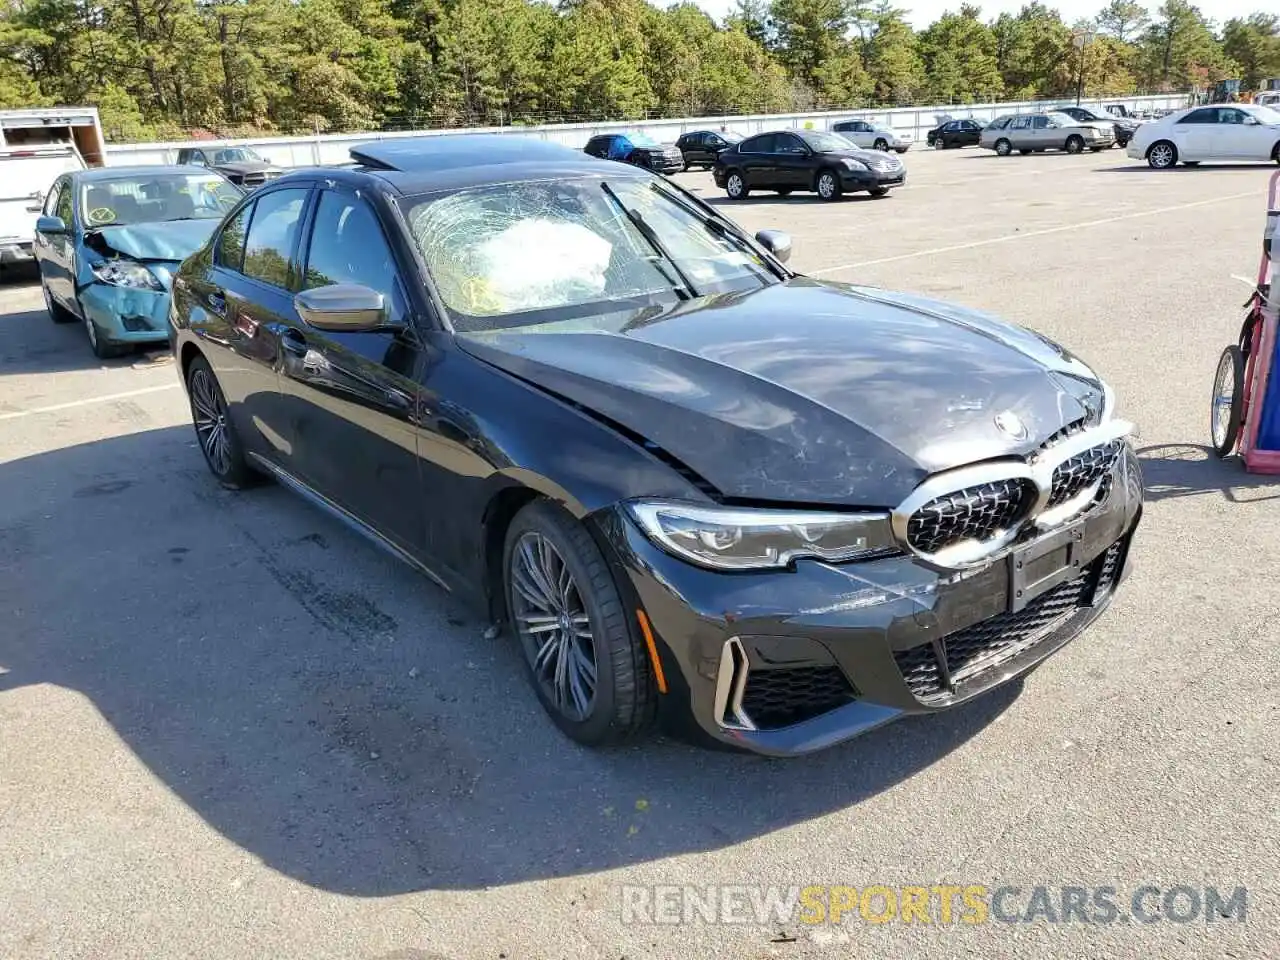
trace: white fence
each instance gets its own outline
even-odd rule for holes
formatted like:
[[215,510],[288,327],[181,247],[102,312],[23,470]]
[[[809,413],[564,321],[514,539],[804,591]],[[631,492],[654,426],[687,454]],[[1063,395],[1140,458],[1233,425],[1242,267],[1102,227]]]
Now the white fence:
[[[185,146],[245,145],[253,148],[273,163],[286,167],[335,164],[349,160],[348,148],[375,140],[461,133],[534,136],[580,149],[590,137],[600,133],[642,130],[659,141],[670,142],[688,130],[721,129],[747,135],[773,129],[796,128],[828,129],[837,120],[864,119],[923,140],[926,132],[937,125],[940,117],[971,118],[985,122],[1003,114],[1034,112],[1072,104],[1073,100],[1047,101],[1043,100],[948,106],[944,105],[878,110],[824,112],[548,125],[363,133],[273,138],[107,145],[108,165],[175,163],[178,150]],[[1083,100],[1084,105],[1123,104],[1129,111],[1177,109],[1188,104],[1185,94]]]

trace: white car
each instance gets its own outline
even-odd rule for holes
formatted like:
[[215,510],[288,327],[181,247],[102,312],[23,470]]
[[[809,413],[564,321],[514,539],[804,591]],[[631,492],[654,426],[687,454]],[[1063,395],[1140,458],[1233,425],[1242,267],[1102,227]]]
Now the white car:
[[901,154],[907,152],[913,143],[913,138],[911,134],[895,131],[883,125],[873,123],[863,120],[844,120],[832,125],[831,130],[860,147],[885,151],[893,150]]
[[1280,112],[1269,107],[1252,104],[1221,104],[1194,107],[1174,112],[1164,118],[1143,124],[1136,129],[1127,147],[1128,156],[1135,159],[1145,159],[1153,169],[1171,168],[1179,162],[1193,165],[1202,161],[1269,160],[1280,162]]

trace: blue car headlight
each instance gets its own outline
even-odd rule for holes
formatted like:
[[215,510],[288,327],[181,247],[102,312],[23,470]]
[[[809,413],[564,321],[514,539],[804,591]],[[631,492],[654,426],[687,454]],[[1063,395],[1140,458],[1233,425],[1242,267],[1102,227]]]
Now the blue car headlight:
[[165,288],[155,275],[143,264],[133,260],[121,258],[102,261],[92,266],[92,272],[99,281],[113,286],[160,291]]

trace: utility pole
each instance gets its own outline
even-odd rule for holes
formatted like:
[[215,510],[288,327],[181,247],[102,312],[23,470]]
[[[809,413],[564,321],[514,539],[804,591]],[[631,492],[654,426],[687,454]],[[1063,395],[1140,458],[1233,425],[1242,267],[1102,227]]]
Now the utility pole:
[[1095,37],[1097,33],[1096,28],[1091,26],[1073,31],[1073,43],[1078,48],[1079,54],[1076,93],[1076,105],[1080,106],[1083,93],[1085,77],[1085,58],[1087,47]]

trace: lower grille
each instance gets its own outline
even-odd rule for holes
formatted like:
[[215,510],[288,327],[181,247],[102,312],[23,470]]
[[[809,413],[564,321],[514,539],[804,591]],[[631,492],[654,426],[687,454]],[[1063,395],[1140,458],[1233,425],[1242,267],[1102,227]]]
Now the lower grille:
[[930,555],[949,546],[969,540],[986,541],[1013,527],[1025,517],[1038,495],[1032,481],[1020,478],[1011,478],[964,488],[929,501],[914,512],[908,520],[907,539],[913,549]]
[[786,668],[754,669],[749,672],[741,703],[742,711],[759,728],[778,728],[813,718],[848,703],[856,693],[838,666],[830,665]]
[[942,658],[940,662],[933,643],[925,643],[909,650],[895,652],[895,660],[907,686],[918,699],[930,699],[945,695],[956,684],[986,671],[1014,657],[1049,636],[1073,614],[1110,589],[1119,573],[1124,541],[1116,541],[1080,576],[1045,593],[1019,611],[1001,614],[948,635],[941,639]]

